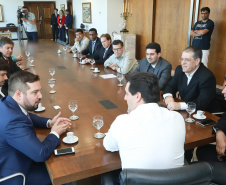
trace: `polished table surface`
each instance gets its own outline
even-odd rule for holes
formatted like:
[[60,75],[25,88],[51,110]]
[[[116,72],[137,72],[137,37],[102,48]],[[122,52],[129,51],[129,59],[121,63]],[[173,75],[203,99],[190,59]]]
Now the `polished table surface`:
[[[35,58],[34,67],[36,73],[40,74],[41,78],[42,90],[43,96],[42,103],[46,110],[36,114],[46,117],[53,117],[60,111],[53,108],[54,105],[59,105],[63,117],[70,117],[72,114],[68,107],[69,100],[77,100],[78,104],[78,108],[75,113],[80,118],[72,123],[72,127],[70,130],[80,139],[76,144],[69,145],[62,142],[57,148],[63,148],[73,146],[75,149],[75,154],[66,155],[57,157],[53,155],[46,161],[46,165],[53,183],[55,185],[61,184],[82,179],[117,169],[121,168],[119,153],[114,151],[114,153],[106,151],[103,146],[103,139],[95,139],[92,135],[98,131],[92,126],[92,118],[96,115],[102,115],[104,119],[104,126],[100,129],[103,133],[107,132],[111,124],[118,115],[127,113],[127,102],[123,99],[125,92],[124,87],[117,87],[118,82],[117,78],[109,79],[102,79],[99,75],[115,73],[109,69],[104,69],[103,65],[97,65],[101,73],[94,74],[90,69],[91,65],[82,65],[78,63],[78,59],[72,58],[73,54],[64,53],[61,45],[49,40],[40,40],[37,42],[28,42],[24,41],[19,45],[16,41],[15,49],[17,53],[21,51],[25,60],[24,51],[28,49]],[[213,131],[210,126],[204,128],[196,123],[186,123],[186,134],[185,149],[188,149],[207,144],[215,141],[215,135],[210,134]],[[57,91],[55,94],[49,94],[50,88],[47,83],[48,79],[51,78],[48,70],[53,66],[57,72],[54,76],[56,80],[56,84],[53,89]],[[38,137],[42,140],[49,134],[49,129],[36,129]],[[99,101],[107,100],[114,104],[117,108],[109,109],[105,108]],[[207,117],[218,121],[218,117],[206,112]],[[187,111],[179,111],[184,118],[188,117]],[[61,49],[62,54],[57,54],[57,49]],[[60,138],[62,140],[67,134],[63,134]],[[126,84],[125,78],[122,84]],[[160,104],[164,104],[161,100]]]

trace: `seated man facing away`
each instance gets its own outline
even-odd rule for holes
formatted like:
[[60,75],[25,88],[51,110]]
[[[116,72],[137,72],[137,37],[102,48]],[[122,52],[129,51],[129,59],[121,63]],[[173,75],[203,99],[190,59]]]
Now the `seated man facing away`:
[[2,60],[4,59],[0,59],[0,98],[4,97],[8,95],[8,91],[7,87],[4,86],[6,80],[8,79],[7,74],[7,73],[9,69],[9,67],[6,63],[5,65],[5,61]]
[[161,48],[159,44],[157,43],[151,43],[146,46],[146,58],[144,58],[139,62],[139,66],[133,71],[136,72],[148,72],[154,74],[158,77],[159,81],[159,86],[161,90],[165,90],[164,89],[170,80],[171,78],[171,74],[172,66],[168,61],[161,57]]
[[[93,57],[95,60],[95,64],[104,64],[105,61],[113,54],[111,42],[111,37],[110,35],[106,33],[107,34],[102,34],[100,38],[102,45],[102,46],[97,53],[95,53]],[[85,61],[86,63],[90,63],[90,61],[91,59],[86,58]]]
[[92,58],[94,55],[98,53],[100,48],[102,47],[100,39],[98,36],[97,31],[95,28],[91,28],[89,31],[89,35],[90,39],[89,44],[87,48],[81,52],[84,56],[85,55],[84,57],[88,58]]
[[133,71],[137,68],[138,64],[137,60],[135,58],[129,51],[125,51],[125,49],[122,41],[120,40],[115,40],[112,42],[113,50],[114,54],[105,61],[104,65],[105,67],[109,67],[114,70],[118,72],[119,73],[125,74],[129,73]]
[[[124,99],[127,101],[128,109],[128,114],[119,115],[112,124],[103,142],[105,149],[112,152],[119,151],[122,168],[155,169],[162,169],[173,168],[183,166],[184,162],[185,125],[184,120],[180,113],[173,111],[169,111],[168,109],[161,107],[156,103],[160,101],[160,91],[157,77],[153,74],[145,72],[138,72],[127,75],[127,83],[125,89],[125,95]],[[108,174],[103,175],[103,179],[107,176]]]
[[81,52],[86,49],[89,43],[89,39],[85,36],[84,35],[83,30],[81,29],[76,29],[76,36],[74,46],[67,52],[69,53],[75,50],[78,50],[76,51]]
[[[43,162],[48,159],[60,142],[59,136],[72,126],[68,118],[60,118],[60,113],[52,119],[41,117],[28,112],[37,109],[38,105],[42,98],[40,81],[38,76],[26,71],[18,71],[10,77],[9,81],[8,96],[4,97],[0,99],[0,116],[1,120],[0,129],[0,149],[1,153],[0,158],[0,178],[19,172],[22,172],[26,178],[26,185],[47,185],[51,184],[51,181],[44,163]],[[37,137],[35,131],[35,127],[44,128],[51,128],[49,135],[41,142]],[[4,182],[7,184],[18,185],[22,185],[22,178],[16,177]]]
[[[226,184],[226,178],[225,174],[226,168],[226,112],[224,112],[222,117],[214,128],[213,130],[216,132],[216,145],[211,144],[206,146],[198,147],[196,154],[199,162],[200,161],[206,161],[212,165],[214,169],[213,172],[214,170],[213,182],[218,184],[222,184],[222,185]],[[224,94],[224,98],[226,101],[226,80],[225,78],[224,84],[224,88],[222,92],[223,96]]]
[[[182,56],[180,60],[181,64],[176,68],[174,77],[172,79],[165,88],[163,96],[168,109],[171,110],[185,110],[187,107],[187,102],[192,102],[196,103],[196,110],[202,110],[211,111],[211,106],[214,102],[216,94],[216,81],[215,77],[212,72],[201,63],[202,55],[202,51],[200,48],[193,46],[187,48],[183,50]],[[184,102],[175,102],[174,98],[177,92],[178,91],[181,98]]]

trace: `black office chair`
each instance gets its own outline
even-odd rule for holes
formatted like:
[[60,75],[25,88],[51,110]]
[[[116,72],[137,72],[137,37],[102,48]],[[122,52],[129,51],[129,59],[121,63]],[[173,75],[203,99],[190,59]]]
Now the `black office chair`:
[[123,185],[207,185],[212,179],[212,171],[213,169],[211,165],[205,162],[203,163],[199,163],[182,167],[176,168],[159,170],[139,169],[125,169],[121,172],[120,177],[120,184]]

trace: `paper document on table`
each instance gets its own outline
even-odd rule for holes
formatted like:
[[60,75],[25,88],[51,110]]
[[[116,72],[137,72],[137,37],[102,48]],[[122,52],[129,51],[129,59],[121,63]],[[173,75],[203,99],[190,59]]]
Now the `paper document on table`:
[[105,79],[116,78],[117,78],[117,76],[113,74],[108,74],[104,75],[98,75],[101,77]]

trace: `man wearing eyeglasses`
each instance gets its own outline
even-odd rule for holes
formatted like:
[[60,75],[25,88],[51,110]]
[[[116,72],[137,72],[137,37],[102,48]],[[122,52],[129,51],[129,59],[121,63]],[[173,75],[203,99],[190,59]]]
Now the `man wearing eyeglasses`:
[[67,52],[69,53],[73,51],[74,50],[78,50],[76,51],[81,52],[86,49],[89,43],[89,39],[85,36],[84,35],[83,30],[81,29],[76,29],[76,36],[74,46],[71,48],[72,49]]
[[[216,94],[216,81],[215,77],[212,72],[201,63],[202,55],[202,51],[199,47],[192,46],[187,48],[183,52],[180,60],[181,64],[176,68],[174,77],[172,79],[168,84],[165,89],[163,95],[166,105],[169,110],[185,110],[187,107],[187,102],[192,102],[196,103],[196,110],[205,110],[211,112],[213,107],[211,106],[214,101]],[[174,97],[178,91],[181,98],[184,102],[175,102]]]
[[84,56],[85,55],[86,58],[91,58],[96,54],[97,54],[102,45],[101,46],[101,42],[98,36],[97,31],[95,28],[91,28],[89,31],[89,35],[90,39],[89,44],[87,48],[81,52]]
[[196,46],[202,49],[203,56],[202,58],[202,62],[207,68],[210,45],[211,36],[214,28],[214,23],[210,18],[209,20],[210,9],[207,7],[203,7],[201,10],[201,12],[202,20],[195,23],[195,24],[190,33],[191,36],[193,36],[193,39],[192,46]]
[[137,60],[135,58],[129,51],[125,51],[125,49],[122,41],[120,40],[114,40],[112,43],[113,50],[114,54],[105,61],[104,65],[105,67],[109,67],[113,70],[117,71],[119,73],[125,74],[129,73],[133,71],[137,68],[138,64]]

